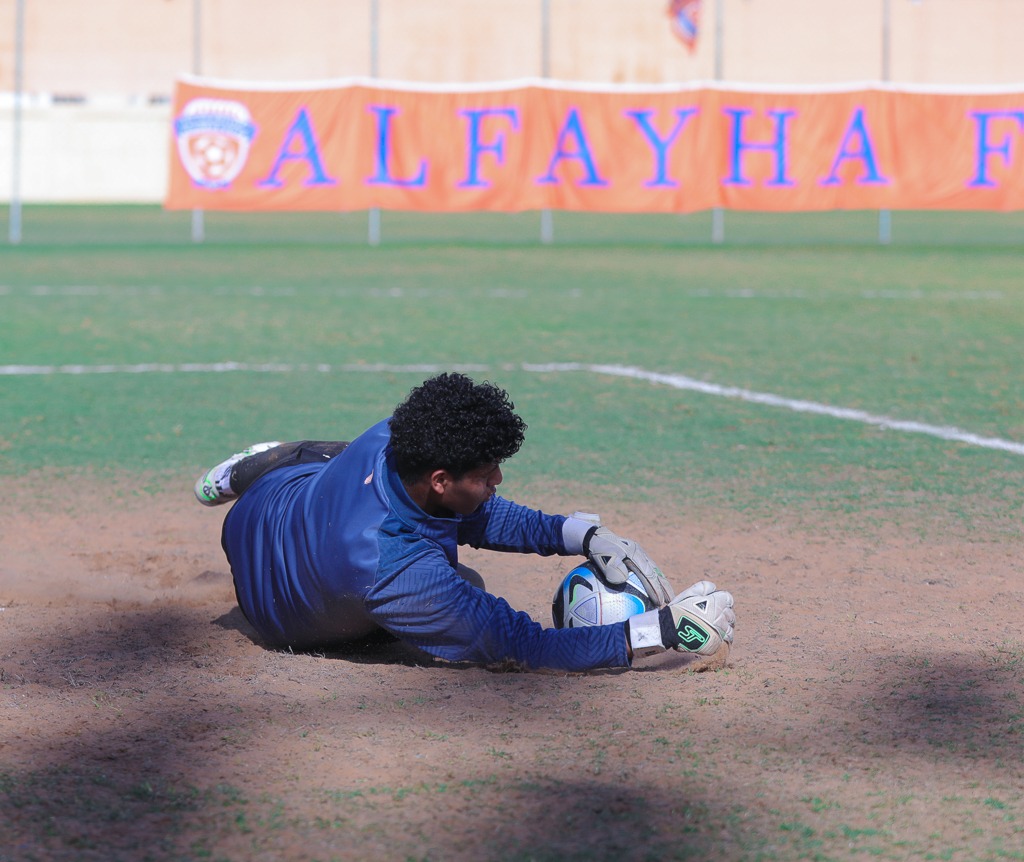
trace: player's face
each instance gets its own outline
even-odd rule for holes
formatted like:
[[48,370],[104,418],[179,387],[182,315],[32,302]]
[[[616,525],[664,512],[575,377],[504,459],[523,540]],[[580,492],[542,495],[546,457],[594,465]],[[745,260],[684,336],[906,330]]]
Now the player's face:
[[496,488],[504,479],[499,464],[493,463],[470,470],[458,479],[451,480],[447,485],[441,502],[445,507],[458,514],[470,515],[495,494]]

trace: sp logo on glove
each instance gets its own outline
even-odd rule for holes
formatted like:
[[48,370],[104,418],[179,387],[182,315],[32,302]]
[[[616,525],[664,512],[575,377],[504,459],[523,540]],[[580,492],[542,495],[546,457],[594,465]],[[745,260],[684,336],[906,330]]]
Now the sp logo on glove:
[[714,583],[704,580],[691,586],[662,608],[631,617],[627,622],[627,633],[634,656],[649,655],[669,648],[708,656],[713,655],[722,645],[733,641],[735,621],[734,600],[729,592],[717,589]]
[[677,628],[676,635],[683,649],[687,651],[696,652],[710,640],[711,636],[708,632],[692,621],[685,621],[682,625]]

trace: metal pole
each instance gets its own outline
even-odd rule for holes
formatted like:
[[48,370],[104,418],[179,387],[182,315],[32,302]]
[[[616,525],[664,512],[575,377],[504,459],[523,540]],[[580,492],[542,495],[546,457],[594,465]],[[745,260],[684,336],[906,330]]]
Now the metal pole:
[[882,81],[889,81],[891,76],[891,0],[882,0],[882,56],[881,60],[882,72]]
[[723,0],[716,0],[715,13],[715,43],[714,66],[714,74],[715,80],[722,80],[724,76],[724,4]]
[[[376,79],[379,75],[379,0],[370,0],[370,76]],[[372,246],[379,246],[381,239],[381,210],[375,207],[368,210],[368,244]]]
[[[192,70],[195,75],[200,75],[202,68],[202,0],[193,0],[193,29],[192,52]],[[191,238],[193,243],[202,243],[205,238],[205,225],[204,210],[195,207],[192,211],[191,226]]]
[[[541,74],[543,79],[548,79],[551,73],[550,58],[550,0],[541,0]],[[540,214],[540,243],[547,245],[552,243],[554,238],[553,233],[554,229],[553,216],[551,209],[543,209]]]
[[891,224],[892,216],[891,210],[887,209],[883,209],[879,211],[879,243],[885,245],[891,244],[892,230]]
[[[882,55],[881,59],[882,73],[882,80],[887,83],[891,77],[891,0],[882,0]],[[892,239],[891,216],[891,211],[884,209],[879,211],[879,243],[885,245],[890,244]]]
[[370,76],[375,78],[379,76],[379,0],[371,0],[370,7]]
[[22,237],[21,222],[21,197],[20,188],[22,121],[24,58],[24,0],[18,0],[15,10],[15,49],[12,166],[11,200],[9,214],[9,243],[14,244],[20,243]]
[[[723,79],[724,59],[724,0],[716,0],[715,7],[714,72],[714,80],[719,81]],[[723,243],[725,238],[725,213],[723,207],[715,207],[712,211],[712,243],[717,244]]]
[[550,78],[550,0],[542,0],[541,5],[541,12],[542,16],[541,25],[541,73],[543,78]]

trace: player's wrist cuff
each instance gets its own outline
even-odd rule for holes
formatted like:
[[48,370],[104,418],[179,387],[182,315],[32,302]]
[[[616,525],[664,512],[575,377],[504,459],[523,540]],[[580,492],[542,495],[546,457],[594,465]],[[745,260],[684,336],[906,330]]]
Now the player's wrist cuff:
[[585,520],[574,515],[566,518],[562,526],[562,538],[567,554],[580,555],[584,554],[584,543],[586,535],[590,530],[595,528],[595,524],[591,521]]
[[662,623],[659,610],[653,610],[630,617],[626,622],[626,633],[634,657],[641,657],[662,652],[666,649],[662,635]]

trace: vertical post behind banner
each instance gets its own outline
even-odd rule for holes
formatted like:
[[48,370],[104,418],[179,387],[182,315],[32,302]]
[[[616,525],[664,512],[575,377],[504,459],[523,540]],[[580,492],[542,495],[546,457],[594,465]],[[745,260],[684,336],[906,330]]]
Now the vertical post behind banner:
[[[379,0],[370,0],[370,74],[372,78],[377,78],[379,74]],[[381,240],[381,212],[379,208],[374,207],[368,210],[368,245],[373,246],[379,245]]]
[[[202,66],[201,59],[201,34],[202,0],[193,0],[193,43],[192,70],[195,75],[200,75]],[[205,225],[204,210],[195,207],[192,211],[191,228],[191,238],[194,243],[203,243],[205,236]]]
[[[723,55],[724,47],[724,0],[716,0],[715,7],[714,71],[714,78],[717,82],[722,80],[724,63]],[[712,243],[717,244],[723,243],[725,238],[725,220],[724,207],[715,207],[712,211]]]
[[[882,0],[882,82],[888,82],[891,77],[891,0]],[[885,245],[890,244],[892,236],[891,227],[891,211],[883,208],[879,213],[879,243]]]
[[24,53],[24,0],[18,0],[15,9],[15,53],[12,158],[11,199],[9,213],[9,243],[18,245],[22,239],[21,220],[21,195],[20,191],[22,120]]
[[[550,73],[550,0],[541,0],[541,74],[543,79],[549,79]],[[553,240],[553,215],[550,209],[543,209],[540,214],[540,239],[543,244],[551,244]]]

